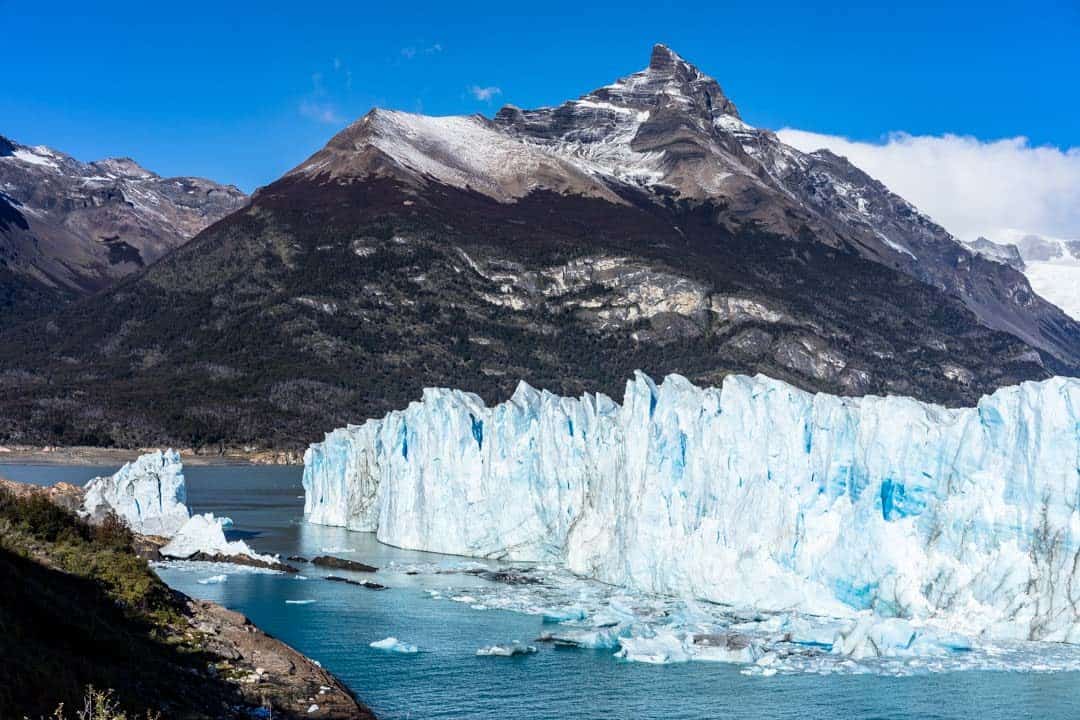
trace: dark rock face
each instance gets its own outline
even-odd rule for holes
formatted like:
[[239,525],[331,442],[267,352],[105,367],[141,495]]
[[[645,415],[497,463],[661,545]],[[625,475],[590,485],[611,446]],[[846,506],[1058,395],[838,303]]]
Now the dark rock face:
[[330,556],[318,556],[311,560],[311,563],[317,566],[325,567],[342,570],[347,570],[357,572],[377,572],[378,568],[358,562]]
[[510,397],[519,379],[566,396],[599,391],[618,398],[635,368],[657,377],[675,371],[700,384],[719,385],[728,373],[765,373],[808,389],[843,394],[905,394],[950,405],[970,404],[1000,386],[1075,371],[1080,358],[1080,328],[1061,312],[1039,299],[1016,270],[973,254],[914,208],[843,159],[825,152],[803,154],[744,122],[718,85],[666,48],[655,48],[649,68],[554,109],[502,109],[495,118],[434,118],[373,110],[300,166],[253,196],[252,202],[122,284],[72,306],[56,317],[0,333],[0,441],[34,444],[303,446],[329,429],[405,406],[427,386],[462,387],[493,403]]
[[273,570],[289,573],[297,573],[298,569],[288,564],[277,562],[270,562],[244,555],[227,555],[206,553],[200,551],[190,556],[185,560],[215,563],[227,563]]
[[[795,237],[809,234],[818,242],[846,248],[961,298],[984,325],[1011,333],[1069,363],[1080,360],[1080,327],[1060,310],[1033,293],[1025,277],[1014,268],[1001,268],[977,262],[967,248],[904,200],[840,156],[824,150],[806,154],[783,144],[773,133],[746,125],[717,83],[664,46],[657,45],[647,69],[557,107],[532,110],[505,107],[493,120],[506,133],[545,144],[556,153],[569,151],[592,161],[614,160],[614,179],[641,187],[663,198],[673,196],[721,201],[729,219],[751,220],[769,231]],[[1034,240],[1029,241],[1034,254],[1050,252]]]
[[385,590],[386,586],[370,581],[357,581],[342,577],[330,575],[323,578],[328,581],[337,582],[362,587],[373,590]]
[[487,570],[480,569],[466,571],[466,574],[475,575],[492,582],[496,582],[509,585],[539,585],[544,583],[539,577],[532,575],[528,569],[507,568],[509,569]]
[[0,327],[52,310],[75,298],[101,289],[163,255],[246,202],[246,196],[238,189],[198,178],[162,178],[126,158],[84,163],[45,147],[26,147],[0,137],[0,266],[21,279],[20,288],[8,283],[10,291],[0,313]]

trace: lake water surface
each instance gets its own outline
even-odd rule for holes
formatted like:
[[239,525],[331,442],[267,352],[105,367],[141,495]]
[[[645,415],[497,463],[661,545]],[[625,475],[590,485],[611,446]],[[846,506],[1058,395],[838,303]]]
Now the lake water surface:
[[[303,579],[281,574],[258,574],[231,567],[179,562],[158,568],[159,574],[174,588],[246,613],[259,626],[317,660],[340,677],[382,718],[600,719],[813,718],[979,718],[1080,718],[1080,672],[1018,672],[971,670],[910,675],[781,673],[770,677],[746,676],[737,665],[701,662],[655,665],[619,661],[610,650],[567,649],[537,643],[537,654],[511,658],[475,656],[478,647],[517,640],[528,643],[550,626],[539,615],[495,609],[473,597],[498,597],[499,585],[461,572],[442,574],[438,568],[462,567],[461,559],[396,549],[377,544],[372,535],[306,524],[301,520],[303,504],[300,468],[248,466],[185,468],[191,509],[232,517],[236,532],[258,551],[310,557],[324,553],[363,561],[383,569],[371,578],[390,587],[385,592],[325,581],[326,570],[301,565]],[[80,482],[116,468],[0,464],[0,475],[16,480],[46,484],[61,480]],[[368,646],[390,635],[418,646],[421,652],[411,655],[388,653]]]

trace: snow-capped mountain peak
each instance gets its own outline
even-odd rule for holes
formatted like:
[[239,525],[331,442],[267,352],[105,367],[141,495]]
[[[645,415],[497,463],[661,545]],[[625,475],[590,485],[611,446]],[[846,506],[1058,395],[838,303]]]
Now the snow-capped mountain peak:
[[[430,183],[476,192],[507,204],[539,191],[601,199],[618,204],[666,204],[676,200],[723,207],[720,221],[732,230],[749,226],[786,238],[810,238],[829,247],[850,251],[961,297],[984,324],[1016,335],[1063,358],[1072,356],[1058,343],[1062,333],[1046,333],[1044,323],[1031,323],[1027,315],[1035,296],[1023,275],[993,263],[972,275],[970,269],[979,259],[927,216],[843,158],[827,152],[804,153],[781,142],[775,133],[747,125],[718,82],[662,44],[653,47],[647,67],[561,105],[528,110],[507,104],[490,120],[482,116],[435,117],[375,109],[337,135],[325,148],[288,174],[311,182],[347,182],[381,176],[414,188],[419,196]],[[1058,312],[1050,324],[1067,320]]]

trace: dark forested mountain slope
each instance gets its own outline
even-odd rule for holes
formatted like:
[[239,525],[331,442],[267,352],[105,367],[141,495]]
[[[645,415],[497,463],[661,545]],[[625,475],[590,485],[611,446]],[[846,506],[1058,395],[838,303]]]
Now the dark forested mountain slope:
[[528,111],[505,107],[496,118],[436,118],[373,110],[303,164],[254,196],[251,203],[166,257],[99,295],[0,336],[0,439],[25,442],[303,445],[332,427],[402,407],[428,385],[462,386],[492,401],[506,398],[520,379],[563,394],[600,390],[618,397],[632,370],[683,373],[697,382],[715,384],[730,372],[764,372],[807,388],[846,394],[900,393],[951,404],[969,403],[995,387],[1076,369],[1080,328],[1033,293],[1020,273],[963,249],[949,234],[843,159],[826,153],[802,154],[744,123],[718,85],[660,45],[646,70],[556,108]]

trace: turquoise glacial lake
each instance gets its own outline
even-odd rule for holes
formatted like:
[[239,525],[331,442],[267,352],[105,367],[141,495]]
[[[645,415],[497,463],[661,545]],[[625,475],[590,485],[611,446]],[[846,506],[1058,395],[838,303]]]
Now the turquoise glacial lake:
[[[909,675],[781,673],[770,677],[746,676],[736,664],[697,662],[661,665],[624,662],[611,651],[556,647],[531,641],[550,628],[539,615],[491,608],[469,596],[499,591],[498,584],[464,572],[440,573],[439,568],[461,566],[462,559],[396,549],[378,544],[372,535],[304,523],[300,468],[295,467],[191,466],[185,469],[191,510],[232,517],[234,538],[244,538],[256,551],[310,557],[324,553],[357,560],[383,568],[367,578],[389,586],[378,592],[324,579],[327,570],[299,564],[304,579],[282,574],[258,574],[227,566],[186,563],[160,565],[157,572],[174,588],[243,612],[266,631],[286,641],[338,675],[383,719],[455,718],[545,720],[635,718],[663,720],[865,718],[957,719],[1080,718],[1080,672],[958,670]],[[116,468],[0,464],[0,475],[16,480],[46,484],[61,480],[80,483]],[[538,653],[517,657],[478,657],[477,648],[515,640],[536,645]],[[416,654],[397,654],[371,648],[370,643],[390,636],[419,646]]]

